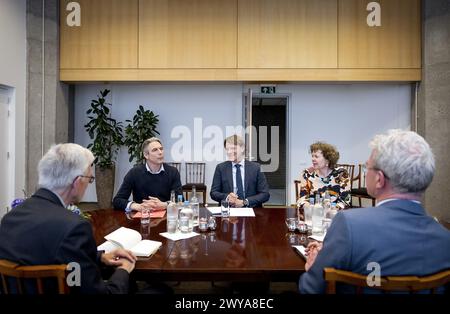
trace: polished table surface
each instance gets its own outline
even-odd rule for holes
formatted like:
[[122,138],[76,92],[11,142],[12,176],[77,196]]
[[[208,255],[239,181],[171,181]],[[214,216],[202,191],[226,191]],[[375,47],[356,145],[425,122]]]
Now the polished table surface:
[[[293,250],[292,245],[305,244],[307,240],[304,234],[288,232],[285,223],[285,218],[294,214],[293,209],[289,208],[255,208],[255,217],[232,217],[225,219],[216,217],[217,227],[215,231],[201,232],[195,226],[194,231],[201,234],[192,238],[176,241],[169,240],[158,234],[166,231],[166,218],[152,219],[148,227],[141,226],[139,219],[132,219],[122,211],[106,210],[98,210],[90,212],[94,235],[98,245],[105,241],[103,237],[121,226],[138,230],[145,239],[161,241],[162,245],[158,252],[149,258],[139,258],[134,273],[139,278],[150,280],[196,280],[269,281],[297,281],[300,274],[304,271],[305,261]],[[209,217],[210,213],[206,209],[200,208],[200,217]]]

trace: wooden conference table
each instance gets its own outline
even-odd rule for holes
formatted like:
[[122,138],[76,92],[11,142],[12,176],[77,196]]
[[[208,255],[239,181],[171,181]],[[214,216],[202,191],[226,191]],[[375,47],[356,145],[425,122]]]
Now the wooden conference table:
[[[149,258],[138,258],[134,272],[136,277],[143,280],[188,281],[298,281],[299,275],[304,271],[305,261],[293,250],[292,245],[305,244],[307,240],[305,234],[295,233],[289,233],[285,224],[285,218],[293,214],[293,208],[255,208],[255,217],[231,217],[227,219],[216,217],[217,225],[216,231],[201,232],[194,228],[200,235],[192,238],[176,241],[169,240],[158,234],[166,231],[166,218],[152,219],[149,227],[145,228],[141,226],[139,219],[132,219],[122,211],[106,210],[98,210],[90,212],[94,235],[98,245],[105,241],[103,237],[121,226],[138,230],[143,238],[160,241],[162,245],[158,252]],[[209,217],[210,213],[206,209],[200,208],[200,217]]]

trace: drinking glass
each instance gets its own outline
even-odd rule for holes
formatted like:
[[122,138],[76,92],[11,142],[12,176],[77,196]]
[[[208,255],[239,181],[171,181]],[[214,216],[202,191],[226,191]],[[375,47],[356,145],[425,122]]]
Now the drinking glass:
[[286,218],[285,222],[289,231],[292,232],[294,232],[296,230],[297,226],[297,219],[295,218]]
[[150,209],[146,208],[143,208],[141,211],[141,224],[149,224],[150,222]]
[[228,200],[222,200],[221,203],[221,213],[223,218],[228,218],[230,215],[230,205]]

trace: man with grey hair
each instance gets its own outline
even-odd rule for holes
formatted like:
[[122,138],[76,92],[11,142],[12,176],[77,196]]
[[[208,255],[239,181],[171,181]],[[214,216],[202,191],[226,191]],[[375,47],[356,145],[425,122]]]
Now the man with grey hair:
[[[67,264],[74,262],[80,266],[79,278],[74,277],[75,286],[71,287],[71,292],[90,293],[127,293],[129,285],[129,273],[134,269],[136,258],[130,251],[118,249],[110,253],[98,252],[89,221],[64,208],[68,205],[78,203],[82,198],[88,185],[94,181],[92,173],[92,164],[95,158],[89,150],[76,144],[67,143],[52,146],[39,162],[39,188],[36,193],[4,216],[0,225],[0,257],[22,265]],[[100,264],[115,266],[115,270],[109,281],[105,282],[101,277]]]
[[[164,149],[160,139],[153,137],[144,141],[142,148],[145,163],[136,165],[126,175],[121,186],[113,200],[113,204],[115,209],[125,210],[126,212],[135,211],[140,211],[144,208],[160,210],[166,209],[170,198],[170,194],[172,190],[178,195],[182,195],[182,188],[179,171],[174,167],[164,163]],[[131,193],[133,196],[133,201],[129,200]]]
[[[367,174],[366,179],[368,193],[376,199],[377,205],[373,208],[359,208],[339,212],[335,217],[326,235],[323,244],[315,242],[309,244],[307,250],[306,272],[300,277],[299,288],[301,293],[325,293],[325,284],[323,270],[326,266],[366,275],[373,271],[373,266],[378,264],[381,276],[401,276],[405,275],[426,276],[450,268],[450,232],[428,215],[421,204],[421,198],[432,180],[435,168],[434,156],[429,146],[423,138],[415,132],[390,129],[387,133],[375,136],[370,145],[372,152],[366,163]],[[341,292],[347,291],[348,287],[341,287]]]

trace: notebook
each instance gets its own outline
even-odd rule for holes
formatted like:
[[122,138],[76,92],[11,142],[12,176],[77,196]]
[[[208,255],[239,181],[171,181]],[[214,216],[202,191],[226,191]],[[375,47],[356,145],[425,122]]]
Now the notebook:
[[107,253],[119,248],[123,248],[131,251],[137,256],[148,257],[154,254],[159,248],[162,244],[161,242],[150,240],[142,240],[141,234],[135,230],[123,227],[120,228],[105,236],[106,241],[96,248],[99,250],[103,250]]

